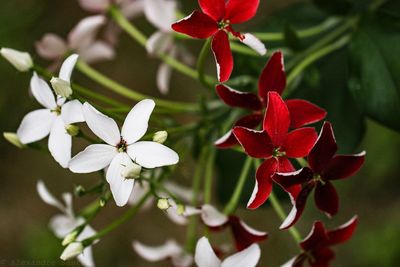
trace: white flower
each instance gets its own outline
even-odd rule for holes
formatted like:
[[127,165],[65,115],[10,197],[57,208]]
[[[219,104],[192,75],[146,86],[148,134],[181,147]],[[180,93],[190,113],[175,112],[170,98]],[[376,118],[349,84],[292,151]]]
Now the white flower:
[[192,266],[193,261],[193,257],[185,252],[183,248],[174,240],[170,239],[171,240],[167,240],[165,244],[158,246],[148,246],[143,244],[138,241],[133,241],[132,246],[136,253],[146,260],[151,262],[155,262],[170,259],[173,266],[178,267],[188,267]]
[[197,243],[195,253],[195,262],[198,267],[255,267],[259,261],[260,255],[260,249],[257,244],[253,244],[247,248],[228,257],[222,261],[217,257],[207,238],[202,236]]
[[72,242],[65,248],[60,257],[60,259],[64,260],[64,261],[75,258],[83,252],[84,248],[81,242]]
[[[63,239],[67,236],[77,227],[84,223],[84,219],[81,217],[76,217],[73,211],[72,200],[72,196],[70,193],[66,193],[62,194],[64,204],[55,198],[48,190],[44,184],[40,179],[37,183],[37,189],[38,193],[41,198],[46,204],[50,205],[58,209],[63,213],[53,217],[50,221],[49,225],[51,229],[58,238]],[[71,243],[64,251],[62,257],[69,258],[71,257],[73,251],[77,252],[78,245],[71,245],[83,240],[96,234],[96,231],[91,227],[88,224],[76,238],[75,242]],[[82,252],[75,255],[83,266],[90,267],[95,266],[93,259],[91,246],[87,246],[89,247],[84,248]]]
[[18,71],[25,72],[30,70],[33,66],[33,62],[31,57],[29,53],[25,52],[23,52],[9,48],[1,48],[0,50],[0,54],[14,66]]
[[[30,82],[31,91],[35,99],[45,108],[33,111],[25,115],[16,133],[22,144],[26,144],[38,141],[49,135],[48,146],[49,150],[54,158],[62,167],[67,168],[71,155],[72,137],[66,132],[66,126],[73,123],[85,121],[82,114],[82,104],[77,100],[68,101],[64,98],[60,97],[55,98],[48,84],[34,73]],[[64,77],[66,81],[69,81],[69,77],[76,61],[77,55],[71,55],[64,63],[60,72],[60,77]]]
[[165,146],[155,142],[138,140],[144,136],[148,127],[148,121],[155,106],[154,100],[145,99],[141,101],[133,107],[127,116],[120,132],[119,128],[114,120],[103,114],[98,111],[88,103],[83,104],[83,113],[85,120],[89,127],[99,138],[103,140],[106,144],[97,144],[91,145],[74,157],[70,162],[69,167],[72,172],[79,173],[88,173],[100,170],[108,166],[106,174],[106,179],[109,184],[115,201],[118,206],[123,206],[127,203],[132,191],[134,184],[134,179],[127,179],[123,176],[124,170],[132,161],[145,168],[153,168],[176,164],[179,160],[177,153]]

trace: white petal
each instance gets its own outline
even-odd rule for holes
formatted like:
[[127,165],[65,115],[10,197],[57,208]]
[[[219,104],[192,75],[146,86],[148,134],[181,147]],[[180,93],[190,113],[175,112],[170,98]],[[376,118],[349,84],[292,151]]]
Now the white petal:
[[70,82],[70,78],[73,70],[78,59],[79,55],[75,54],[71,54],[67,59],[65,59],[60,69],[59,76],[59,78],[65,81]]
[[202,212],[201,216],[202,220],[207,226],[212,227],[218,227],[223,225],[228,221],[228,217],[224,214],[220,212],[214,207],[210,205],[206,204],[202,206]]
[[160,92],[161,93],[165,95],[169,92],[170,79],[171,79],[172,72],[172,68],[168,65],[164,63],[161,63],[159,67],[157,73],[156,82],[157,80],[157,86]]
[[57,208],[61,211],[64,212],[65,210],[65,208],[63,204],[59,201],[50,193],[42,180],[38,180],[36,188],[38,193],[41,199],[47,204],[53,206]]
[[153,168],[177,164],[179,160],[179,157],[177,153],[169,148],[161,144],[155,142],[145,141],[141,141],[128,146],[127,152],[132,159],[138,164],[146,168]]
[[73,204],[72,202],[73,198],[71,193],[67,192],[66,192],[62,194],[62,198],[65,204],[65,212],[63,212],[71,217],[75,217],[74,215],[73,208]]
[[279,267],[293,267],[293,265],[295,262],[297,258],[297,256],[296,256],[292,258],[288,261]]
[[110,4],[110,1],[108,0],[79,0],[79,3],[81,7],[87,11],[92,12],[102,12],[106,11],[106,10]]
[[49,226],[50,228],[58,238],[63,238],[78,226],[84,222],[83,218],[77,219],[76,219],[72,217],[64,215],[55,215],[50,221]]
[[153,0],[151,1],[144,1],[144,12],[147,19],[151,23],[156,27],[164,31],[171,31],[171,24],[176,21],[176,14],[175,16],[176,8],[176,2],[168,0]]
[[31,57],[29,53],[16,50],[9,48],[4,48],[4,47],[0,49],[0,55],[2,56],[19,71],[24,72],[29,71],[32,67],[33,69],[33,62]]
[[69,163],[69,168],[72,172],[77,173],[88,173],[100,170],[108,166],[112,160],[117,154],[116,148],[112,146],[104,144],[93,144],[95,145],[90,145],[83,151],[74,156]]
[[30,88],[33,95],[38,102],[43,106],[49,109],[54,109],[56,108],[56,104],[55,97],[51,89],[47,83],[42,79],[38,77],[38,76],[35,71],[30,81]]
[[148,126],[148,122],[151,114],[155,106],[155,102],[150,99],[145,99],[136,104],[131,110],[125,119],[124,124],[122,128],[121,134],[125,141],[129,144],[131,144],[143,137],[147,130]]
[[40,41],[36,42],[35,46],[36,48],[37,53],[43,58],[52,60],[62,58],[63,56],[67,51],[67,46],[64,40],[56,34],[49,33],[44,35]]
[[151,55],[157,55],[161,53],[165,53],[172,44],[173,38],[172,40],[172,36],[170,33],[166,33],[161,31],[156,32],[150,36],[146,44],[146,48],[147,52]]
[[90,246],[84,249],[82,253],[77,256],[78,261],[85,267],[94,267],[95,265],[93,257],[92,247]]
[[115,201],[118,206],[124,206],[128,201],[133,189],[135,179],[126,179],[122,175],[123,170],[128,164],[131,160],[126,153],[118,153],[111,162],[106,174],[106,178],[108,183],[110,184],[110,188]]
[[53,157],[63,168],[67,168],[69,162],[71,158],[72,138],[66,131],[64,123],[60,117],[58,117],[53,124],[49,137],[48,142],[48,147],[50,152]]
[[191,202],[193,197],[193,191],[191,188],[187,187],[185,187],[172,181],[168,181],[164,182],[164,187],[177,196],[186,202]]
[[174,256],[179,254],[182,252],[182,248],[173,240],[168,240],[165,244],[158,246],[149,246],[145,245],[138,241],[133,241],[132,245],[135,252],[143,258],[148,261],[153,262],[159,261],[174,257]]
[[64,122],[66,125],[79,122],[83,122],[84,120],[82,107],[83,107],[82,103],[77,100],[67,101],[62,107],[61,112],[61,117]]
[[221,266],[221,262],[216,255],[211,246],[207,238],[203,237],[198,240],[196,247],[195,254],[195,263],[196,263],[198,267],[219,267]]
[[259,260],[260,256],[260,249],[258,245],[256,244],[252,244],[252,245],[245,249],[231,256],[230,256],[223,261],[221,267],[255,267],[257,264]]
[[56,114],[48,109],[40,109],[31,112],[26,115],[23,119],[17,131],[18,138],[20,139],[21,143],[26,144],[34,142],[42,139],[48,135],[53,123],[56,118]]
[[[144,182],[142,183],[136,183],[134,187],[128,201],[129,205],[136,205],[143,196],[146,195],[150,188],[149,184]],[[146,202],[142,205],[141,210],[147,210],[153,207],[154,197],[149,197]]]
[[107,143],[113,146],[117,145],[120,141],[121,135],[118,127],[115,121],[111,118],[101,113],[88,103],[86,102],[83,106],[83,114],[86,122],[88,126],[92,131],[96,135],[101,139]]
[[249,33],[245,33],[244,36],[245,38],[242,40],[241,41],[248,46],[254,50],[259,54],[261,55],[265,55],[267,51],[264,44],[256,37],[253,35]]
[[135,0],[133,1],[123,1],[121,4],[121,11],[124,15],[126,18],[131,19],[139,15],[143,12],[144,6],[144,0]]
[[113,59],[115,57],[115,53],[114,48],[105,42],[101,41],[97,41],[86,47],[78,50],[79,55],[80,55],[82,60],[88,63],[95,63],[100,61],[109,60]]
[[100,27],[105,24],[106,18],[102,15],[93,16],[87,17],[81,20],[68,35],[68,42],[71,49],[76,49],[90,45],[93,41]]

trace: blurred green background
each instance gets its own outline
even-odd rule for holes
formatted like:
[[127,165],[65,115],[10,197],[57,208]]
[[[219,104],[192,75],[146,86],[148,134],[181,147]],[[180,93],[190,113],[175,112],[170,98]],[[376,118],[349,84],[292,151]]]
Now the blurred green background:
[[[355,151],[367,150],[366,164],[357,175],[346,181],[336,183],[340,196],[341,210],[331,222],[316,210],[311,197],[305,213],[298,226],[303,235],[307,234],[314,219],[324,220],[328,226],[334,227],[346,221],[355,213],[360,215],[360,223],[355,236],[350,242],[337,248],[337,259],[332,266],[367,266],[396,267],[400,261],[400,196],[398,192],[400,184],[400,134],[371,120],[367,120],[365,135]],[[72,190],[74,184],[91,185],[97,178],[93,175],[76,175],[60,168],[49,155],[31,150],[19,150],[0,139],[0,146],[0,267],[15,264],[30,266],[45,260],[47,265],[61,266],[66,264],[57,259],[62,251],[60,243],[48,229],[48,221],[57,211],[43,203],[38,197],[35,187],[38,179],[44,180],[49,189],[58,196],[63,192]],[[34,44],[44,33],[53,32],[65,37],[69,30],[82,18],[87,15],[74,0],[1,0],[0,5],[0,47],[10,47],[31,52],[35,56]],[[158,209],[140,214],[94,246],[94,256],[97,266],[170,266],[166,263],[153,264],[144,262],[131,250],[131,241],[136,239],[148,244],[162,244],[166,238],[173,237],[180,241],[184,241],[185,228],[174,226]],[[142,47],[123,34],[117,49],[117,57],[115,61],[96,64],[95,68],[126,85],[151,95],[160,96],[155,86],[154,77],[159,61],[148,57]],[[28,95],[29,74],[19,73],[5,61],[0,59],[1,88],[0,93],[0,132],[16,130],[24,114],[38,107],[37,103]],[[270,239],[262,244],[263,252],[261,266],[278,266],[296,254],[297,249],[288,233],[277,230],[280,221],[268,206],[255,212],[240,209],[239,213],[250,226],[270,232]],[[195,101],[203,90],[198,84],[178,74],[174,74],[169,97],[174,99]],[[286,1],[263,1],[254,24],[265,21],[275,12],[295,1]],[[92,224],[98,230],[124,211],[111,203]],[[345,144],[349,132],[356,131],[351,124],[336,130],[339,141]],[[186,184],[190,183],[192,165],[188,163],[182,170],[179,178]],[[76,72],[73,79],[95,90],[102,91],[100,87],[92,83]],[[149,33],[153,30],[143,19],[137,19],[138,25]],[[235,179],[219,172],[220,182]],[[76,206],[82,206],[89,200],[78,200]],[[185,5],[185,10],[196,5],[194,1]],[[224,240],[224,235],[217,234],[216,239]],[[197,52],[200,44],[195,44],[193,49]],[[249,189],[244,194],[243,200],[250,194]],[[69,262],[70,266],[79,265],[75,262]],[[74,149],[78,150],[81,144],[77,143]],[[343,152],[353,152],[349,148]],[[290,208],[286,200],[285,207]]]

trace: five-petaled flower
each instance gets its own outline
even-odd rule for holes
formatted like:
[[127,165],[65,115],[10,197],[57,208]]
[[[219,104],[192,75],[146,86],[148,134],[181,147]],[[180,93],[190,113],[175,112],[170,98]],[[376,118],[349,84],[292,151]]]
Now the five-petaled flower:
[[307,237],[301,241],[300,246],[302,248],[303,252],[286,263],[281,267],[302,267],[306,260],[308,261],[311,267],[316,267],[329,266],[329,263],[335,258],[335,254],[330,247],[348,241],[352,236],[356,228],[358,220],[357,216],[354,217],[344,224],[333,230],[326,230],[322,222],[318,221],[314,222],[313,228]]
[[[280,94],[282,94],[286,86],[286,76],[284,66],[284,60],[282,52],[278,51],[273,54],[264,68],[259,78],[258,85],[258,94],[250,92],[241,92],[222,84],[216,85],[216,91],[222,101],[232,107],[248,109],[254,112],[244,116],[237,120],[234,126],[239,126],[253,129],[261,123],[262,119],[262,110],[266,107],[268,99],[268,92],[274,91]],[[299,99],[291,99],[285,101],[290,114],[290,128],[297,128],[320,121],[326,116],[326,111],[319,107],[305,100]],[[239,143],[230,129],[229,131],[216,141],[215,145],[220,148],[229,148]]]
[[[77,100],[68,101],[64,98],[60,96],[55,97],[48,84],[34,73],[31,79],[30,84],[32,94],[39,103],[46,108],[36,110],[29,113],[24,117],[16,133],[22,144],[28,144],[40,140],[49,135],[48,146],[50,152],[54,158],[62,167],[67,168],[71,156],[72,136],[68,134],[66,129],[70,124],[84,121],[82,113],[82,104]],[[74,54],[66,59],[60,69],[59,77],[64,81],[69,84],[72,71],[79,55]]]
[[122,127],[121,132],[113,119],[101,113],[88,103],[83,104],[83,115],[88,126],[92,131],[96,135],[106,143],[89,145],[86,149],[75,156],[70,162],[69,167],[72,172],[79,173],[88,173],[100,170],[108,166],[106,173],[106,179],[109,184],[115,201],[118,206],[124,206],[128,201],[134,185],[134,178],[124,176],[126,168],[130,168],[133,162],[145,168],[153,168],[176,164],[179,160],[177,153],[165,146],[156,142],[148,141],[139,141],[146,133],[150,116],[155,106],[154,100],[146,99],[136,104],[128,114]]
[[175,31],[186,34],[195,38],[208,38],[212,36],[212,48],[217,66],[217,74],[219,82],[224,82],[228,80],[233,70],[233,58],[230,47],[228,33],[230,33],[248,46],[256,50],[259,54],[264,55],[266,52],[264,45],[254,36],[248,33],[244,34],[234,31],[231,25],[246,22],[255,16],[259,4],[259,0],[198,0],[199,4],[203,12],[195,11],[192,14],[173,24],[172,27]]
[[[287,173],[278,173],[273,176],[273,180],[281,186],[284,190],[288,192],[293,204],[293,208],[288,216],[282,224],[280,229],[286,229],[295,224],[304,210],[307,198],[311,191],[315,188],[315,202],[318,208],[329,216],[335,215],[338,211],[339,202],[337,193],[331,182],[333,180],[343,179],[353,175],[361,168],[365,158],[365,151],[358,154],[350,155],[334,155],[338,149],[331,124],[325,121],[317,141],[308,156],[308,163],[310,167],[305,167],[295,172]],[[303,185],[300,193],[293,195],[291,192],[293,187],[297,187]]]
[[[273,91],[268,93],[267,105],[263,125],[263,131],[258,131],[242,127],[235,127],[233,131],[235,136],[238,140],[248,155],[255,158],[261,158],[266,160],[258,167],[256,174],[256,181],[253,193],[248,203],[248,208],[253,209],[257,208],[267,200],[272,190],[273,181],[271,177],[275,172],[292,172],[296,170],[288,158],[299,158],[307,156],[314,144],[317,138],[317,134],[314,128],[310,127],[300,128],[289,132],[289,128],[291,123],[289,112],[287,106],[278,93]],[[290,192],[296,196],[300,190],[300,185],[289,188]]]

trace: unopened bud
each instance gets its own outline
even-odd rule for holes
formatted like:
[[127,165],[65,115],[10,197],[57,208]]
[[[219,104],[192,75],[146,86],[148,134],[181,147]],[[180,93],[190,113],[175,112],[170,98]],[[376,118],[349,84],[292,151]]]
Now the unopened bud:
[[4,132],[3,135],[4,138],[10,143],[15,146],[19,148],[24,148],[27,146],[23,144],[22,144],[16,133],[10,132]]
[[29,71],[33,66],[33,62],[31,57],[29,53],[25,52],[23,52],[9,48],[1,48],[0,50],[0,54],[19,71],[24,72]]
[[68,245],[73,242],[74,242],[76,238],[78,235],[78,231],[74,231],[70,233],[66,236],[65,237],[62,242],[62,246],[64,246]]
[[159,200],[158,198],[157,207],[162,210],[166,210],[170,208],[171,207],[168,199],[166,198],[160,198]]
[[156,132],[153,136],[153,141],[158,143],[162,144],[167,140],[168,136],[168,135],[167,131],[160,131]]
[[72,259],[79,255],[83,252],[84,248],[83,244],[80,242],[72,242],[65,248],[60,257],[60,259],[65,261],[71,259]]
[[51,78],[50,82],[54,90],[57,95],[63,97],[63,98],[67,98],[72,95],[72,89],[70,83],[62,79],[54,77]]
[[68,124],[65,128],[67,132],[70,136],[74,136],[73,137],[78,135],[80,130],[78,126],[72,124]]
[[176,208],[177,214],[181,216],[184,215],[186,209],[184,205],[182,204],[178,204]]
[[77,197],[81,197],[81,196],[85,195],[86,191],[84,187],[81,185],[77,185],[76,187],[75,185],[74,192]]
[[140,177],[142,167],[139,165],[131,162],[124,168],[123,169],[121,175],[127,179],[135,179]]

